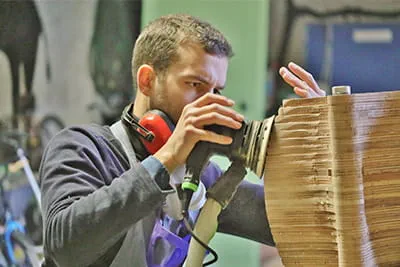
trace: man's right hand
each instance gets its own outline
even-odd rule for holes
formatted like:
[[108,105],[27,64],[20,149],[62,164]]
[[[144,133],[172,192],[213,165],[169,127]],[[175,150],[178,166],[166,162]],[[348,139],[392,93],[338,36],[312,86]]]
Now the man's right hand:
[[299,96],[303,98],[322,97],[326,95],[325,91],[321,89],[311,74],[298,65],[292,62],[288,63],[288,68],[284,67],[280,67],[279,73],[283,79],[286,83],[293,87],[294,92]]
[[158,151],[154,155],[167,169],[171,174],[176,167],[185,163],[188,156],[197,142],[204,141],[222,144],[229,144],[233,141],[231,137],[220,135],[204,129],[206,125],[216,124],[236,129],[240,128],[244,119],[243,115],[239,114],[231,108],[235,104],[232,100],[220,95],[208,93],[193,102],[185,106],[179,120],[173,133],[164,146]]

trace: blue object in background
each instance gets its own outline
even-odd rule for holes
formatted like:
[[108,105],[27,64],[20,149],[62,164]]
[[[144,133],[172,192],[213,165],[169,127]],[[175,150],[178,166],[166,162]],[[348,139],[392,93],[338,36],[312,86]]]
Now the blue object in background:
[[306,67],[314,76],[318,80],[326,80],[330,86],[339,85],[350,85],[353,93],[372,92],[400,90],[400,24],[310,24],[307,33],[308,35],[306,49]]
[[327,59],[324,57],[325,50],[328,44],[326,39],[327,33],[326,25],[320,24],[310,24],[307,29],[307,33],[306,56],[306,69],[311,72],[316,80],[321,80],[323,75],[322,74],[323,65],[326,64]]
[[[5,191],[5,198],[9,206],[10,211],[13,218],[18,220],[24,217],[24,214],[29,204],[33,199],[33,192],[29,184],[27,183],[11,190]],[[0,204],[0,216],[4,217],[4,208],[1,202]]]

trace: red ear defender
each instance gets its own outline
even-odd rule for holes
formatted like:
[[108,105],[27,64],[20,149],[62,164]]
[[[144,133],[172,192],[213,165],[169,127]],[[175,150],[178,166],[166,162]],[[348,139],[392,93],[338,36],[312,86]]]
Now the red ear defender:
[[151,110],[143,115],[143,117],[139,119],[139,124],[153,133],[155,137],[152,141],[148,141],[142,138],[142,142],[146,148],[149,153],[152,154],[156,153],[167,141],[172,134],[175,127],[173,123],[169,117],[163,112],[159,110]]

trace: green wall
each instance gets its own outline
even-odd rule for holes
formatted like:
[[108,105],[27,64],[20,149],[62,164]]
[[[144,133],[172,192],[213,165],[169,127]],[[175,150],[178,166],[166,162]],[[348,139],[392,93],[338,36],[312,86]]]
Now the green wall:
[[[226,86],[223,94],[235,100],[237,110],[244,114],[248,119],[263,119],[266,102],[265,92],[267,55],[268,7],[269,0],[143,0],[142,26],[162,15],[173,13],[187,13],[207,20],[221,30],[232,44],[235,54],[230,63]],[[219,256],[219,261],[211,266],[217,267],[254,267],[259,266],[259,245],[251,241],[227,235],[217,234],[211,242],[211,246],[216,250]],[[229,162],[221,158],[214,158],[225,170]],[[256,182],[260,180],[253,175],[245,177]]]

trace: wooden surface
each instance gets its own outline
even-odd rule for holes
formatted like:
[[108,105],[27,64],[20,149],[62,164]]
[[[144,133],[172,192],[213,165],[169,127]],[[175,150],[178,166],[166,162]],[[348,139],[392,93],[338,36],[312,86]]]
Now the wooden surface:
[[269,146],[265,174],[265,195],[267,214],[274,238],[285,266],[400,266],[400,92],[385,92],[381,93],[360,94],[309,99],[298,99],[285,101],[276,118]]

